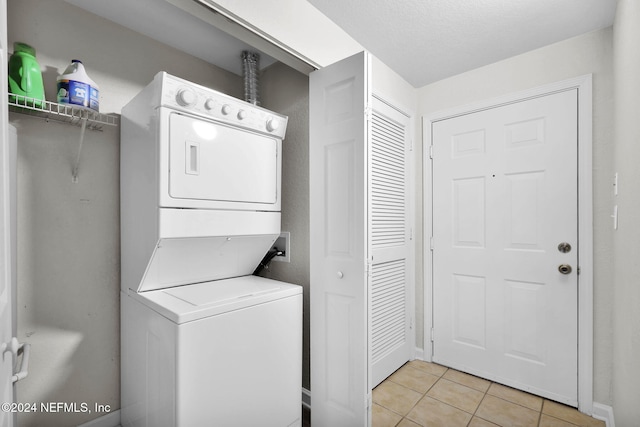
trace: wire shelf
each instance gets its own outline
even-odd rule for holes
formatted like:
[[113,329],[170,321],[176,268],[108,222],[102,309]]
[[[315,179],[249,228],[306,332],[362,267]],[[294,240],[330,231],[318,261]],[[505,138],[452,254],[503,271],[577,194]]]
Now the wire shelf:
[[14,94],[9,94],[9,106],[11,111],[43,118],[47,120],[52,120],[72,124],[78,126],[82,125],[83,120],[86,120],[86,128],[93,130],[101,130],[105,126],[119,126],[119,116],[111,114],[104,114],[85,108],[45,101]]

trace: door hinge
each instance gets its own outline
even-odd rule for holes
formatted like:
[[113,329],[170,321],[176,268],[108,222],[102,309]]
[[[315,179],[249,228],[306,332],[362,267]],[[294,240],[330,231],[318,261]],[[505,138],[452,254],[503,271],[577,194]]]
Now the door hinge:
[[434,342],[434,330],[432,327],[430,330],[430,341],[433,342]]
[[433,145],[430,145],[429,148],[429,158],[432,159],[433,159]]
[[409,140],[409,151],[413,151],[413,140],[411,137]]
[[410,227],[410,232],[409,239],[412,240],[414,239],[414,232],[413,227]]
[[372,117],[372,109],[370,106],[366,106],[364,110],[364,114],[365,118],[366,121],[370,121]]
[[366,260],[365,261],[365,272],[367,276],[368,277],[370,278],[372,276],[372,272],[373,266],[372,260],[368,259]]
[[430,250],[433,251],[434,249],[434,239],[432,235],[430,238]]

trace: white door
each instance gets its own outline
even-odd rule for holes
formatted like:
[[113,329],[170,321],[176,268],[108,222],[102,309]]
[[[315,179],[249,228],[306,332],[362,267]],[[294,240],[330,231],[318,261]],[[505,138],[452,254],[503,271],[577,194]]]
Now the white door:
[[408,116],[374,95],[372,101],[369,181],[369,234],[372,262],[371,284],[371,340],[372,388],[377,385],[412,358],[411,302],[413,298],[411,282],[413,273],[413,262],[409,212],[410,166],[410,132],[408,128],[410,120]]
[[[0,356],[0,403],[13,402],[13,365],[14,357],[7,347],[10,346],[13,334],[12,290],[11,271],[11,238],[10,215],[9,170],[9,150],[6,131],[4,126],[0,140],[0,220],[0,344],[4,350]],[[13,421],[11,412],[0,411],[0,426],[11,426]]]
[[[10,342],[13,334],[12,296],[11,273],[11,260],[10,256],[11,250],[11,232],[9,215],[10,211],[9,170],[9,156],[7,97],[7,84],[2,84],[0,90],[0,130],[0,258],[0,344]],[[0,354],[0,403],[13,402],[13,358],[11,352]],[[7,53],[7,36],[6,31],[7,7],[6,0],[0,0],[0,62],[2,66],[0,72],[0,81],[7,82],[6,64],[8,60]],[[0,411],[0,425],[9,427],[13,426],[14,418],[10,412]]]
[[[16,333],[15,315],[16,269],[16,184],[17,140],[16,129],[12,126],[7,126],[9,130],[9,139],[3,131],[0,137],[0,281],[0,387],[2,389],[2,403],[13,401],[14,382],[25,377],[28,361],[24,359],[29,355],[23,352],[21,371],[14,376],[14,367],[19,350],[21,352],[27,347],[20,345],[15,337]],[[15,422],[17,414],[3,411],[0,414],[0,426],[11,426],[10,422]]]
[[572,405],[577,405],[578,220],[577,215],[577,89],[574,89],[432,123],[433,163],[433,361]]
[[370,425],[370,333],[368,279],[369,250],[366,233],[367,221],[366,195],[368,126],[365,114],[365,106],[369,105],[368,55],[362,53],[310,74],[310,244],[311,354],[312,422],[314,426],[350,427]]

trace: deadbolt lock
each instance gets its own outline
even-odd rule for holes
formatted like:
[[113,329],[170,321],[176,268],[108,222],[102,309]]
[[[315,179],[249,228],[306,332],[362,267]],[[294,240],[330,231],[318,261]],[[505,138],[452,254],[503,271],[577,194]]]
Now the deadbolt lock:
[[562,253],[566,253],[570,252],[572,248],[570,244],[566,242],[563,242],[558,245],[558,250]]
[[563,274],[569,274],[572,272],[572,268],[570,265],[566,264],[562,264],[558,266],[558,271]]

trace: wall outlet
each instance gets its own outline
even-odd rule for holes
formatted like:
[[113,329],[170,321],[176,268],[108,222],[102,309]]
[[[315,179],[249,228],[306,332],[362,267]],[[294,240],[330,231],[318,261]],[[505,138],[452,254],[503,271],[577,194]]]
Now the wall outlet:
[[272,247],[277,247],[280,251],[284,251],[284,255],[279,256],[275,256],[271,261],[286,262],[290,262],[290,232],[281,232],[280,236],[277,238]]

